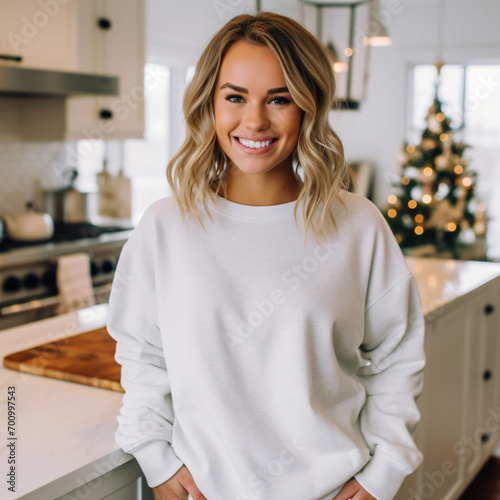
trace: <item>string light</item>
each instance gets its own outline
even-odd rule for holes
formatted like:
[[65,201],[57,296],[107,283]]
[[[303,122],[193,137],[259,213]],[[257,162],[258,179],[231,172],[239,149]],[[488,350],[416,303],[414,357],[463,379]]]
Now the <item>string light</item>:
[[456,165],[454,168],[454,173],[458,175],[459,175],[463,173],[463,167],[460,165]]
[[411,209],[413,209],[417,207],[417,202],[414,200],[410,200],[408,203],[408,207]]
[[462,180],[462,184],[467,187],[471,186],[472,182],[472,180],[468,177],[464,177]]
[[426,167],[423,169],[424,175],[428,176],[432,176],[433,172],[433,171],[432,167]]
[[333,68],[336,74],[337,73],[342,73],[347,71],[349,66],[348,65],[348,64],[342,61],[337,61],[333,63]]
[[351,57],[353,54],[353,49],[349,47],[345,49],[345,54],[347,57]]
[[421,214],[417,214],[414,219],[416,223],[422,223],[424,219],[423,215]]
[[397,215],[397,211],[394,209],[389,209],[388,212],[388,216],[391,218],[395,218]]
[[397,201],[397,196],[393,195],[390,195],[388,198],[388,202],[391,204],[395,204]]
[[446,229],[450,232],[452,232],[456,230],[457,229],[457,225],[455,223],[451,222],[446,225]]
[[415,151],[415,146],[411,145],[409,145],[406,147],[406,151],[409,153],[414,153]]
[[419,235],[423,234],[424,230],[422,226],[419,225],[415,227],[414,232],[418,235]]
[[445,117],[445,115],[441,112],[436,115],[436,119],[440,122],[444,121]]
[[428,204],[432,201],[432,196],[429,194],[425,194],[424,196],[423,194],[422,201],[423,203]]
[[410,181],[410,178],[405,176],[406,177],[402,177],[401,181],[403,185],[408,185]]
[[443,142],[445,142],[448,138],[448,134],[444,133],[443,132],[440,136],[440,140]]

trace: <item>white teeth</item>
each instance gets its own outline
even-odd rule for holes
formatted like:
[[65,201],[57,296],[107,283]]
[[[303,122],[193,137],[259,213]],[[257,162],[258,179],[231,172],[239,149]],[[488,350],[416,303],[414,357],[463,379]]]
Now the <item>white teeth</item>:
[[247,140],[242,138],[238,138],[239,142],[241,143],[247,147],[256,149],[258,148],[262,148],[270,145],[273,141],[274,140],[260,141],[256,141]]

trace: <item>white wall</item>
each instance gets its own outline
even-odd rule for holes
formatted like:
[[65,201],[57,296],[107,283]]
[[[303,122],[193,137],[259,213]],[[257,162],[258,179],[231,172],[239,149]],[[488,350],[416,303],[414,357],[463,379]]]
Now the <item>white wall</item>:
[[[369,160],[376,166],[376,183],[375,202],[381,206],[390,192],[390,178],[399,173],[399,154],[406,134],[406,112],[409,66],[415,63],[434,63],[437,56],[438,41],[442,46],[442,57],[445,62],[477,62],[488,63],[500,61],[500,31],[497,26],[500,15],[500,0],[442,0],[444,8],[444,20],[439,24],[439,0],[381,0],[379,4],[394,44],[389,47],[373,49],[370,68],[371,75],[366,100],[357,111],[332,112],[332,123],[343,141],[348,161]],[[147,44],[148,58],[180,67],[194,64],[211,35],[233,16],[245,12],[254,13],[255,2],[251,0],[148,0],[148,25]],[[297,0],[262,0],[262,10],[272,10],[303,21],[302,11]],[[180,100],[177,96],[176,118],[182,123]],[[324,36],[328,36],[328,29],[324,26]],[[438,26],[443,27],[438,36]]]

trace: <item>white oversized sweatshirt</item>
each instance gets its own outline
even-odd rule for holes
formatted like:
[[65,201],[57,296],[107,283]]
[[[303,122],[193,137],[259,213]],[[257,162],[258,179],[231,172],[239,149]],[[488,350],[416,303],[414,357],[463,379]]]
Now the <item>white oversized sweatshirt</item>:
[[389,227],[376,206],[362,196],[342,191],[347,210],[336,200],[331,207],[339,230],[318,246],[310,232],[305,244],[301,203],[298,208],[299,229],[294,223],[294,202],[271,206],[241,205],[219,197],[209,207],[214,223],[200,205],[206,232],[194,217],[186,227],[173,197],[155,202],[146,212],[123,249],[116,271],[109,306],[108,331],[117,340],[116,359],[122,366],[123,404],[118,420],[117,443],[137,459],[151,488],[167,481],[184,463],[207,500],[330,500],[353,475],[376,500],[392,500],[405,477],[417,468],[423,458],[412,437],[420,416],[415,401],[422,389],[424,323],[418,288]]

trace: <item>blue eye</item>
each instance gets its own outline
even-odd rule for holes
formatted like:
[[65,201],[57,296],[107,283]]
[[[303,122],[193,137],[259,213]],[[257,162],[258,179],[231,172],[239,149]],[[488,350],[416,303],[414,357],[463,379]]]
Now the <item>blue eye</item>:
[[290,100],[284,97],[275,97],[277,98],[274,98],[269,102],[279,105],[289,104],[290,102]]
[[244,102],[242,96],[238,95],[235,95],[231,94],[233,95],[228,95],[225,99],[228,101],[235,103],[239,103]]

